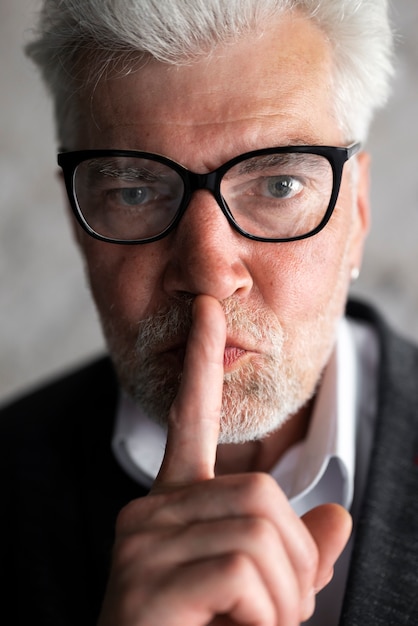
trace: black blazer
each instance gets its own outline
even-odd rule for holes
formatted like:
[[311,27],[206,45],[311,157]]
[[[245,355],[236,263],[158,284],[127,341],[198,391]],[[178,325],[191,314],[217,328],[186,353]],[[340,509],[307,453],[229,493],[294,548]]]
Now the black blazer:
[[[93,626],[96,622],[108,575],[115,522],[118,512],[129,500],[146,495],[146,491],[126,476],[112,456],[110,444],[118,395],[118,387],[110,361],[104,358],[4,408],[0,413],[0,492],[2,505],[0,512],[0,622],[8,625],[25,626]],[[392,333],[372,309],[358,303],[349,305],[349,314],[365,319],[375,326],[381,341],[378,416],[374,446],[364,502],[358,526],[340,626],[418,626],[418,349]]]

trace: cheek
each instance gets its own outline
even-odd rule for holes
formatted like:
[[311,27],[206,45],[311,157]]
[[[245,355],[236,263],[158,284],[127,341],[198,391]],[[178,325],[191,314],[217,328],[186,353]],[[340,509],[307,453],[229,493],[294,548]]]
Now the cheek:
[[305,321],[325,312],[332,300],[339,312],[343,312],[348,286],[348,274],[346,254],[347,245],[342,236],[329,224],[327,228],[316,236],[309,239],[291,243],[275,244],[278,248],[268,248],[262,258],[262,263],[258,266],[263,268],[256,280],[264,301],[278,316],[282,323],[290,325],[297,320]]
[[140,319],[148,315],[155,309],[159,285],[161,281],[160,262],[154,251],[144,246],[124,246],[108,244],[92,240],[82,246],[88,278],[93,297],[101,317],[108,320],[126,321],[134,324]]

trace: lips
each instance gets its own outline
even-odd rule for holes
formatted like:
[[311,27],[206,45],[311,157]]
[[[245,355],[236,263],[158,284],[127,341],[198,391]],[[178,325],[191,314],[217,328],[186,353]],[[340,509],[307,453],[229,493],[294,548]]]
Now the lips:
[[246,350],[238,347],[232,346],[226,346],[224,353],[224,368],[228,369],[236,363],[240,358],[246,354]]
[[[235,345],[229,345],[227,344],[224,351],[223,365],[226,371],[233,369],[240,359],[249,353],[247,349],[242,348]],[[160,354],[167,356],[165,357],[173,356],[182,368],[186,350],[186,346],[184,344],[163,350]]]

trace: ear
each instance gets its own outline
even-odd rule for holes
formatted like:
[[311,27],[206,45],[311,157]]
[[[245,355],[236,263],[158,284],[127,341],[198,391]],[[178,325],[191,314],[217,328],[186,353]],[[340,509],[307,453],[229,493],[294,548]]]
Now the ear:
[[357,168],[355,198],[355,208],[354,223],[351,241],[350,254],[351,268],[355,268],[360,269],[362,261],[364,245],[366,238],[370,228],[371,217],[369,193],[370,187],[370,155],[365,152],[361,152],[357,157]]

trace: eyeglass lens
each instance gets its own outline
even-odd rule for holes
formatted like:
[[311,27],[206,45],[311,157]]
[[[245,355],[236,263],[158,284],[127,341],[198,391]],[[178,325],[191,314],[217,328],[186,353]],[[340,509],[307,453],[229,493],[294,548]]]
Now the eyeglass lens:
[[[256,237],[284,239],[306,235],[319,226],[328,208],[333,188],[333,171],[328,159],[322,155],[295,152],[279,153],[254,156],[240,161],[225,171],[220,182],[220,193],[234,220],[241,229]],[[106,238],[121,240],[140,240],[158,236],[172,224],[182,204],[185,191],[185,184],[181,174],[165,163],[141,157],[105,156],[82,161],[77,167],[74,174],[74,192],[80,213],[93,231]]]

